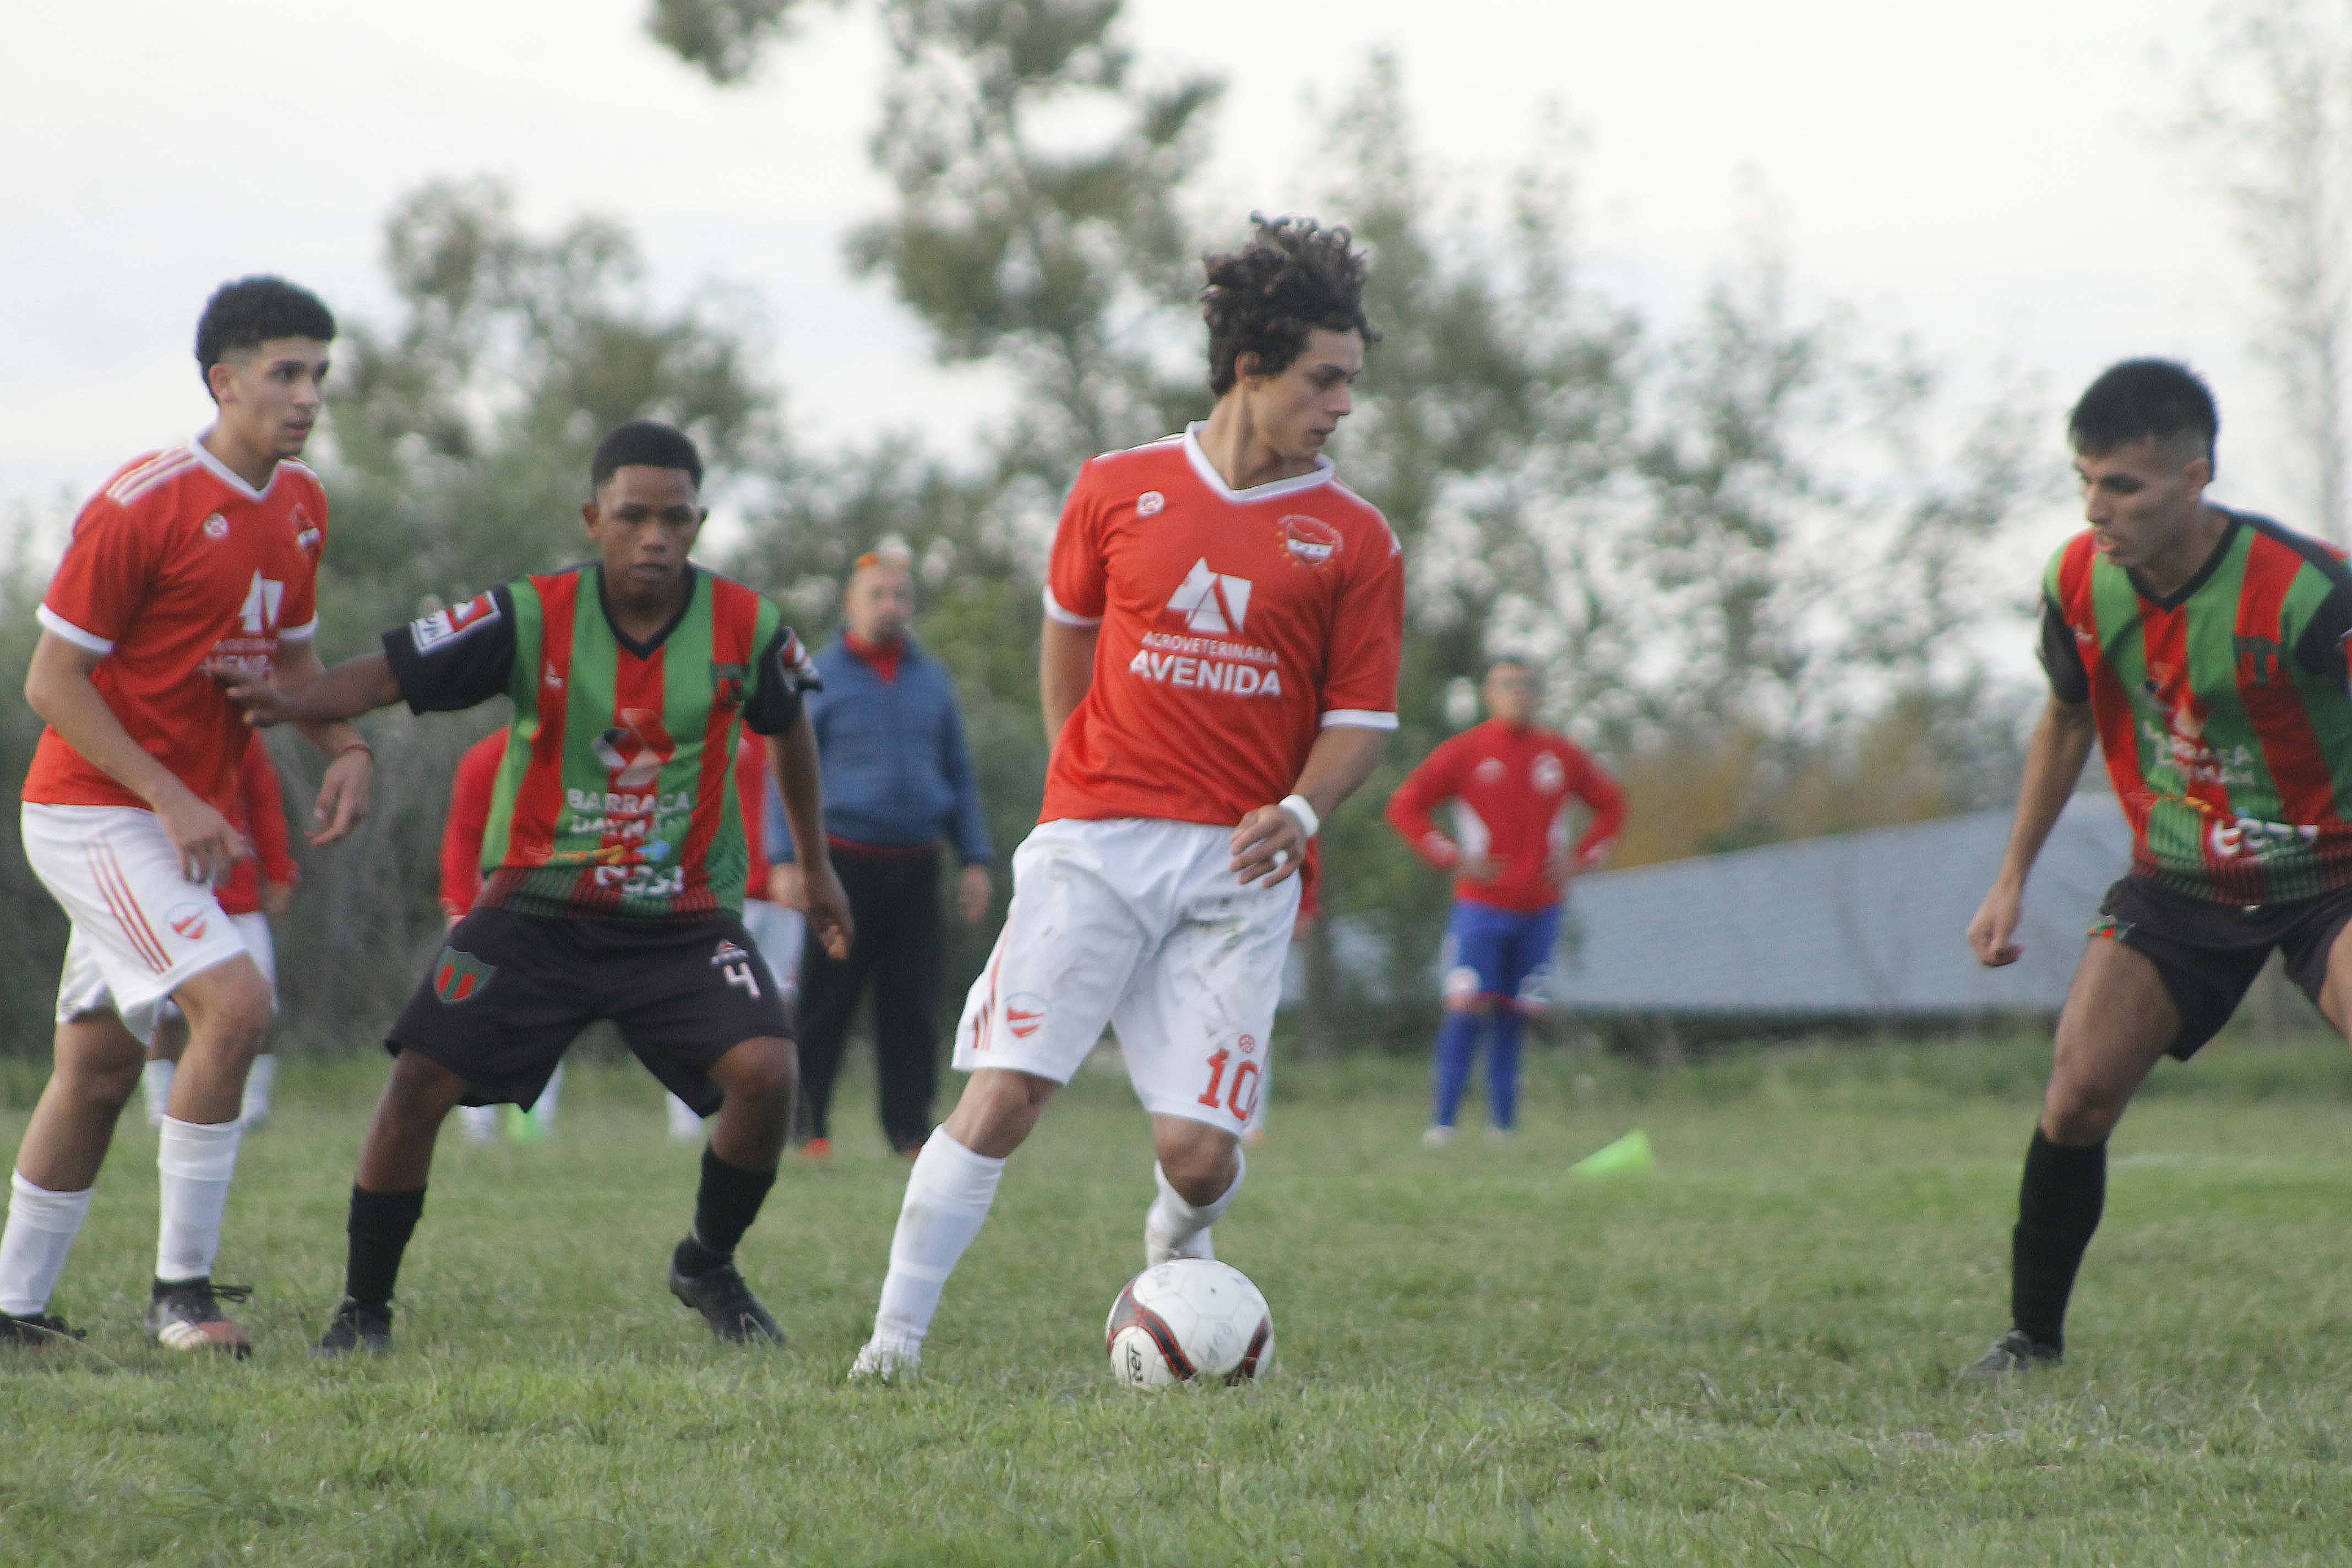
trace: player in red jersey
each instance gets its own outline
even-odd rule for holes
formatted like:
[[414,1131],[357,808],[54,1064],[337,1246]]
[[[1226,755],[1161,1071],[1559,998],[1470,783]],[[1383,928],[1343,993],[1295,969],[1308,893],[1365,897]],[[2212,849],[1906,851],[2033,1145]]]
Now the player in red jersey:
[[[247,837],[254,854],[237,861],[214,895],[269,985],[275,1005],[277,968],[271,922],[289,911],[299,870],[292,858],[280,781],[265,744],[255,735],[242,761],[230,816],[232,826]],[[141,1078],[149,1124],[160,1130],[178,1062],[186,1044],[186,1026],[176,1007],[168,1007]],[[274,1051],[257,1054],[247,1078],[239,1118],[245,1131],[251,1131],[268,1118],[277,1064]]]
[[[1492,663],[1483,686],[1489,720],[1443,742],[1394,792],[1386,812],[1391,825],[1431,866],[1457,873],[1443,964],[1445,1018],[1436,1043],[1433,1121],[1423,1141],[1433,1148],[1449,1143],[1483,1026],[1491,1018],[1488,1070],[1489,1135],[1507,1137],[1515,1126],[1521,1022],[1546,1006],[1543,981],[1557,939],[1568,882],[1600,861],[1623,826],[1623,795],[1607,773],[1567,737],[1533,727],[1541,682],[1529,661],[1507,656]],[[1580,803],[1591,815],[1586,832],[1571,846],[1567,833],[1570,802]],[[1432,810],[1448,799],[1455,803],[1456,836],[1450,839],[1432,820]]]
[[[147,1328],[170,1348],[249,1351],[249,1338],[220,1311],[211,1277],[238,1139],[242,1087],[271,1021],[271,990],[211,890],[248,847],[227,815],[250,732],[210,672],[230,668],[283,684],[315,675],[316,574],[327,526],[327,500],[315,475],[297,462],[320,413],[334,321],[313,295],[271,277],[226,284],[207,303],[196,331],[196,359],[218,416],[200,437],[127,463],[84,508],[38,615],[43,629],[25,681],[27,704],[47,722],[23,789],[22,842],[28,863],[73,922],[57,1005],[56,1067],[17,1150],[7,1226],[0,1237],[0,1341],[46,1340],[58,1326],[46,1309],[88,1205],[118,1114],[133,1091],[163,1002],[176,1001],[191,1032],[159,1137],[160,1236]],[[331,757],[313,814],[313,844],[341,838],[365,813],[373,759],[348,724],[314,723],[304,733]]]
[[1345,230],[1259,219],[1252,244],[1207,262],[1211,417],[1175,437],[1087,462],[1066,501],[1051,556],[1040,679],[1051,757],[1041,823],[1013,857],[1014,899],[993,953],[966,1001],[954,1064],[971,1075],[956,1109],[922,1148],[909,1178],[873,1331],[852,1375],[888,1378],[913,1373],[946,1279],[983,1223],[1004,1165],[1050,1099],[1113,1025],[1137,1093],[1151,1115],[1159,1194],[1145,1217],[1147,1259],[1212,1255],[1209,1228],[1237,1194],[1244,1169],[1239,1137],[1261,1120],[1283,961],[1298,907],[1300,861],[1318,826],[1370,773],[1393,726],[1404,595],[1402,551],[1378,511],[1338,484],[1322,447],[1349,407],[1371,331],[1361,307],[1362,267]]

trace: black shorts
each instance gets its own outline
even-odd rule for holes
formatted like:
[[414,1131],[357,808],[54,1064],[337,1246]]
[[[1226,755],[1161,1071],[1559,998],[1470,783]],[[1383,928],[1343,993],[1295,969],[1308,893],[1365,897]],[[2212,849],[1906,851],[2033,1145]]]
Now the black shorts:
[[585,1026],[599,1020],[614,1021],[629,1048],[662,1084],[704,1116],[715,1112],[722,1097],[707,1069],[746,1038],[791,1036],[792,1017],[772,976],[741,922],[730,914],[677,924],[542,917],[494,909],[476,909],[449,931],[444,949],[389,1032],[386,1049],[415,1051],[467,1081],[467,1105],[535,1102],[570,1044]]
[[2112,938],[2151,959],[2183,1024],[2167,1053],[2186,1061],[2224,1026],[2275,947],[2282,952],[2288,975],[2316,1005],[2325,984],[2329,952],[2337,935],[2352,919],[2352,888],[2294,900],[2251,906],[2218,903],[2170,889],[2150,879],[2129,875],[2110,887],[2089,934]]

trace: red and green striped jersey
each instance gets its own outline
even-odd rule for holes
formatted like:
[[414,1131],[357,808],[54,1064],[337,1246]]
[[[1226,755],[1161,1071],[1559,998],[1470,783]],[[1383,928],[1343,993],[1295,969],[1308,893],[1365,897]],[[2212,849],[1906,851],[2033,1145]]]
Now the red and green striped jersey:
[[2347,687],[2346,635],[2352,630],[2352,575],[2339,552],[2261,517],[2230,512],[2227,531],[2205,566],[2176,594],[2153,596],[2095,547],[2088,531],[2069,541],[2053,558],[2044,580],[2042,662],[2061,701],[2089,701],[2114,788],[2135,834],[2132,873],[2217,902],[2252,905],[2308,897],[2352,884],[2352,687]]
[[615,629],[602,599],[600,565],[590,564],[520,580],[383,635],[385,653],[403,696],[416,713],[466,708],[502,693],[515,705],[509,737],[498,773],[481,853],[484,884],[476,904],[534,914],[646,921],[697,920],[741,908],[749,856],[733,776],[739,723],[764,735],[781,733],[801,716],[801,692],[818,684],[813,663],[775,607],[749,587],[690,568],[687,602],[665,631],[642,645]]

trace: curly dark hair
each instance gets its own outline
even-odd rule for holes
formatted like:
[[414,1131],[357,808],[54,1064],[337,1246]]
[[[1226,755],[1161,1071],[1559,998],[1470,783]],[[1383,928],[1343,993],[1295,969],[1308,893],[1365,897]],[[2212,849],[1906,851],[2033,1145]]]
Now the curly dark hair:
[[311,292],[275,276],[255,275],[224,283],[208,300],[199,319],[194,347],[200,372],[209,391],[209,371],[231,354],[278,338],[307,338],[331,342],[337,334],[336,321],[328,308]]
[[1238,380],[1238,361],[1244,354],[1256,354],[1258,374],[1279,374],[1303,352],[1310,330],[1359,331],[1368,345],[1381,337],[1369,322],[1361,301],[1367,266],[1346,226],[1322,227],[1311,217],[1286,216],[1272,220],[1253,213],[1254,238],[1241,250],[1205,257],[1207,284],[1200,296],[1210,333],[1210,390],[1220,397]]

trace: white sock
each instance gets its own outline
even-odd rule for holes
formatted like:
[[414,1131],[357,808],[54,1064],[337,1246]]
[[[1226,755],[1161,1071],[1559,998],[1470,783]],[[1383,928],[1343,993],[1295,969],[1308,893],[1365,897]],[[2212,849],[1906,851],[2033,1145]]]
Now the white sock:
[[271,1109],[273,1089],[278,1065],[275,1052],[265,1052],[257,1056],[249,1068],[240,1108],[240,1122],[248,1128],[268,1118]]
[[167,1110],[171,1089],[175,1076],[176,1063],[167,1058],[148,1060],[142,1067],[142,1084],[147,1119],[151,1127],[158,1127]]
[[156,1279],[166,1283],[209,1277],[219,1248],[222,1222],[241,1133],[239,1122],[205,1124],[186,1122],[167,1115],[163,1123],[158,1155],[161,1197]]
[[1215,1258],[1208,1229],[1226,1211],[1239,1192],[1246,1173],[1245,1154],[1236,1149],[1236,1174],[1225,1192],[1207,1205],[1192,1205],[1173,1188],[1160,1165],[1155,1163],[1154,1175],[1159,1194],[1146,1214],[1147,1259],[1153,1264],[1176,1257]]
[[978,1155],[940,1129],[933,1131],[913,1164],[892,1244],[889,1265],[875,1321],[874,1340],[900,1347],[919,1347],[928,1332],[948,1277],[981,1229],[994,1197],[1006,1161]]
[[541,1093],[534,1103],[530,1113],[542,1134],[551,1132],[555,1125],[564,1073],[564,1064],[559,1060]]
[[462,1130],[470,1142],[484,1142],[491,1141],[497,1134],[504,1107],[498,1105],[484,1106],[463,1106],[457,1109]]
[[0,1232],[0,1310],[20,1317],[45,1311],[74,1241],[88,1215],[95,1188],[68,1193],[48,1192],[12,1172],[11,1196],[5,1230]]
[[703,1131],[703,1120],[685,1100],[674,1094],[666,1096],[669,1135],[674,1139],[689,1139],[700,1136]]

